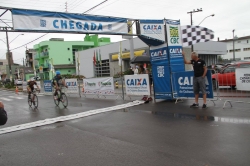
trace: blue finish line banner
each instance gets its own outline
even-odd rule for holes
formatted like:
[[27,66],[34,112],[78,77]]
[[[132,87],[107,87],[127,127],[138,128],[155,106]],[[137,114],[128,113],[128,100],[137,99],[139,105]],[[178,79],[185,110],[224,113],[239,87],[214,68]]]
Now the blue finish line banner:
[[127,23],[127,19],[123,18],[119,18],[100,16],[96,16],[76,14],[67,13],[53,12],[33,10],[13,9],[11,11],[12,13],[14,29],[17,30],[43,31],[53,32],[54,31],[71,32],[94,33],[104,33],[127,34],[128,32]]
[[[174,96],[175,98],[182,97],[187,97],[194,98],[193,86],[193,82],[194,72],[192,71],[186,71],[184,72],[179,72],[173,73],[173,79],[174,85],[173,83],[174,93],[175,94]],[[205,78],[206,84],[207,99],[208,98],[213,98],[213,89],[211,76],[211,72],[209,69]],[[202,97],[202,93],[200,91],[200,97]]]

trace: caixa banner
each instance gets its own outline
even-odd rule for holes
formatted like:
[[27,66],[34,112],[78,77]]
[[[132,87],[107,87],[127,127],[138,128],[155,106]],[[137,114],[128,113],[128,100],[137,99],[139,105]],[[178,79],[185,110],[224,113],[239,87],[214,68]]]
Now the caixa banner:
[[[184,72],[177,72],[172,74],[173,80],[174,98],[185,97],[189,98],[194,98],[193,83],[194,72],[192,71],[186,71]],[[206,85],[207,98],[213,98],[213,91],[212,84],[211,71],[209,70],[208,69],[207,74],[205,78],[204,77]],[[200,90],[200,97],[202,97],[202,94]]]
[[52,92],[52,81],[50,80],[44,80],[44,92],[47,93]]
[[17,30],[42,31],[47,31],[51,32],[56,31],[72,32],[93,33],[108,33],[127,34],[128,32],[127,23],[127,19],[123,18],[119,18],[99,16],[82,15],[78,14],[65,13],[53,12],[33,10],[13,9],[12,10],[13,21],[14,29]]
[[137,95],[141,96],[146,95],[150,95],[150,86],[148,74],[140,74],[138,75],[125,75],[125,79],[126,93],[128,96]]
[[79,93],[79,91],[77,79],[65,79],[65,83],[67,87],[68,85],[67,93]]
[[163,41],[165,41],[165,37],[164,24],[163,20],[140,20],[140,27],[141,35],[143,35],[151,38],[156,39]]

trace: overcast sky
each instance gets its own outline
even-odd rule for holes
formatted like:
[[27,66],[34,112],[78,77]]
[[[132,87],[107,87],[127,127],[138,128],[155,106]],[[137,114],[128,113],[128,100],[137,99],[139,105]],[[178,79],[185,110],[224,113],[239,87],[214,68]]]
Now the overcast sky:
[[[232,38],[232,30],[235,29],[235,34],[239,37],[250,35],[250,9],[249,11],[250,4],[250,0],[209,0],[205,1],[197,0],[174,0],[176,1],[164,0],[108,0],[107,2],[87,13],[87,14],[111,16],[120,17],[140,19],[180,19],[182,25],[190,25],[190,15],[186,13],[195,9],[200,8],[204,11],[193,14],[193,24],[197,25],[207,16],[215,13],[215,17],[209,17],[200,25],[212,29],[215,33],[215,41],[218,37],[222,40]],[[0,0],[0,6],[14,8],[34,9],[61,12],[65,12],[65,1],[59,0],[4,0]],[[82,13],[105,0],[67,0],[68,12],[73,13]],[[66,40],[83,40],[85,35],[81,35],[77,34],[73,35],[67,34],[49,34],[27,45],[28,48],[33,48],[33,45],[37,44],[42,41],[52,38],[63,38]],[[43,35],[42,33],[24,33],[24,35],[20,36],[10,44],[10,49],[16,48],[33,40]],[[5,43],[6,37],[4,32],[0,32],[0,59],[4,59],[7,48]],[[21,63],[24,56],[25,47],[23,47],[13,51],[14,61],[17,63]],[[11,13],[9,12],[1,17],[5,21],[11,25]],[[109,36],[112,42],[114,42],[122,40],[122,36]],[[22,33],[9,33],[9,42],[17,36]],[[0,22],[0,26],[6,26],[6,25]],[[0,10],[1,14],[4,10]]]

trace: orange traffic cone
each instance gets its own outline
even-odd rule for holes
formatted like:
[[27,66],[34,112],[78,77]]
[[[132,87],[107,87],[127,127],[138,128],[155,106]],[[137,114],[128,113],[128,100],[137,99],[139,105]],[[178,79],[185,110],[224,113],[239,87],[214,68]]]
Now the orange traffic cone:
[[18,94],[19,94],[18,91],[18,87],[16,85],[15,93]]

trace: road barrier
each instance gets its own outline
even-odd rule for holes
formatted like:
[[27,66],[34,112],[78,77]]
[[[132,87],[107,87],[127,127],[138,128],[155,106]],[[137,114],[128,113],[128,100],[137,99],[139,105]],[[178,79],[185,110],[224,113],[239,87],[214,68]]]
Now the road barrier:
[[142,96],[140,97],[146,96],[150,96],[150,88],[149,75],[147,74],[141,74],[137,75],[125,75],[125,88],[126,96],[130,98],[131,100],[131,96]]
[[212,77],[213,85],[213,89],[217,91],[218,93],[218,98],[223,101],[224,101],[223,108],[225,108],[228,102],[231,108],[232,106],[233,108],[233,103],[246,103],[250,104],[250,68],[237,68],[234,66],[230,66],[219,72],[215,72],[215,73]]
[[[176,101],[175,103],[181,102],[184,99],[194,99],[193,84],[193,79],[194,75],[193,71],[184,71],[182,72],[178,72],[172,73],[173,87],[172,86],[173,92],[173,97],[174,97]],[[214,97],[219,95],[215,95],[213,90],[213,86],[211,77],[211,72],[209,69],[205,78],[207,98],[209,102],[213,102],[213,103],[215,107],[215,101],[219,99],[217,99]],[[199,98],[202,98],[202,93],[200,90],[200,94]]]
[[82,92],[85,97],[88,95],[93,95],[99,98],[103,96],[105,98],[107,97],[105,96],[115,95],[114,86],[114,84],[113,77],[103,77],[99,78],[95,78],[83,79]]

